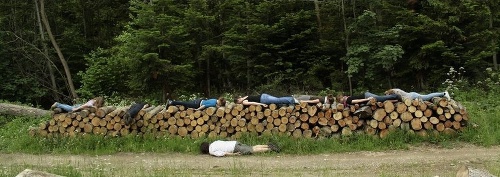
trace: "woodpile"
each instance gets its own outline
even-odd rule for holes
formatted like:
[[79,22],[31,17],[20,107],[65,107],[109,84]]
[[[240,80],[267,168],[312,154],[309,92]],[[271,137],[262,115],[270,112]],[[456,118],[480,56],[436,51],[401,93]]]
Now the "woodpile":
[[425,136],[430,132],[439,133],[454,133],[462,129],[467,125],[468,115],[464,107],[455,101],[435,97],[432,101],[406,100],[399,102],[379,102],[371,101],[365,105],[352,105],[346,108],[343,104],[329,105],[309,105],[305,103],[294,105],[279,105],[271,104],[267,107],[257,106],[247,106],[231,103],[219,108],[211,107],[201,111],[181,106],[153,106],[142,109],[130,125],[126,125],[123,116],[129,107],[121,107],[105,106],[97,109],[93,108],[71,113],[59,113],[56,109],[51,120],[41,125],[31,133],[43,136],[52,136],[56,135],[73,136],[80,134],[97,134],[111,136],[139,135],[150,134],[161,136],[166,135],[197,138],[202,136],[215,137],[230,137],[237,138],[246,133],[257,135],[286,135],[298,138],[303,137],[309,138],[314,137],[346,136],[355,133],[363,132],[370,135],[385,137],[393,130],[400,129]]

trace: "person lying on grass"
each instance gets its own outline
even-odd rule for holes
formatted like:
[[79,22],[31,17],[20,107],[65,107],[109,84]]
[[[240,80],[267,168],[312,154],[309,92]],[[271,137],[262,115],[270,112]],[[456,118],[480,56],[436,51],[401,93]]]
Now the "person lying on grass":
[[251,146],[243,144],[237,141],[228,141],[218,140],[211,143],[205,142],[204,142],[200,145],[200,149],[203,155],[204,154],[209,154],[218,157],[237,155],[249,155],[254,153],[258,153],[272,151],[279,152],[280,148],[274,144],[270,143],[266,145],[259,145]]

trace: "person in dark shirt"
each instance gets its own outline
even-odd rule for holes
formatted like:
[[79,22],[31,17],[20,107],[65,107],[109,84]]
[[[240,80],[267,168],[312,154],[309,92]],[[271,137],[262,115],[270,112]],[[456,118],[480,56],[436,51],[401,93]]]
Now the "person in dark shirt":
[[225,106],[226,102],[224,98],[222,97],[217,98],[219,99],[198,99],[190,101],[182,102],[184,101],[167,101],[166,109],[169,106],[175,106],[180,105],[184,106],[188,108],[194,108],[197,110],[201,110],[208,107],[216,107]]
[[277,97],[267,94],[261,94],[259,95],[247,96],[235,98],[234,102],[238,104],[249,105],[260,105],[265,107],[269,104],[295,104],[299,103],[298,100],[297,100],[290,96],[288,97]]
[[366,104],[369,100],[374,99],[377,101],[375,102],[383,102],[387,100],[399,100],[400,98],[398,95],[394,94],[379,96],[369,92],[365,92],[363,95],[347,96],[345,96],[341,94],[337,96],[337,101],[347,107],[348,105],[361,104]]

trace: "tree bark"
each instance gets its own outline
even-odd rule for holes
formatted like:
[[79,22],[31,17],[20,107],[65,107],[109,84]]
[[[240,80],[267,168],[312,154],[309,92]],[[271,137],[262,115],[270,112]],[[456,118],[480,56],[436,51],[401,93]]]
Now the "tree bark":
[[44,0],[40,0],[40,12],[42,19],[42,21],[45,27],[51,41],[59,57],[64,68],[67,79],[68,85],[69,86],[72,97],[73,99],[78,98],[72,79],[70,71],[67,63],[51,31],[51,30],[45,11],[44,4]]
[[51,111],[44,110],[36,108],[24,106],[17,105],[5,103],[0,103],[0,115],[20,116],[34,117],[38,117],[49,116],[51,112]]
[[52,67],[52,63],[49,57],[48,52],[47,46],[45,44],[45,38],[43,29],[43,25],[41,21],[40,13],[39,8],[37,1],[38,0],[34,0],[37,17],[37,21],[39,26],[39,30],[41,39],[41,44],[43,49],[44,55],[47,60],[47,67],[49,71],[49,77],[50,77],[52,93],[54,100],[60,100],[59,95],[57,91],[57,86],[56,84],[54,72]]
[[[492,57],[493,62],[494,70],[498,70],[497,56],[497,52],[494,52],[493,56]],[[489,28],[493,30],[493,15],[494,15],[492,11],[491,13],[491,7],[489,7],[490,11],[489,26]],[[496,46],[496,42],[494,41],[497,40],[492,38],[493,44],[495,46]]]

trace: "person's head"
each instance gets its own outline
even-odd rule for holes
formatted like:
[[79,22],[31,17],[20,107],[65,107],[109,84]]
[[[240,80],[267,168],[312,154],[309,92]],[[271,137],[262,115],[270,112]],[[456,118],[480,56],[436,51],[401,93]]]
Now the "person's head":
[[209,149],[210,143],[206,142],[203,142],[200,146],[201,153],[204,154],[209,154]]
[[234,103],[239,104],[241,104],[242,103],[244,99],[240,96],[234,99]]
[[103,97],[97,97],[93,98],[95,100],[95,102],[94,106],[98,108],[103,106],[104,105],[104,101]]
[[384,94],[387,95],[395,94],[395,91],[392,89],[390,89],[386,91],[385,90]]
[[335,99],[332,94],[328,94],[330,95],[327,95],[326,103],[328,104],[332,104],[336,101],[333,99]]
[[339,103],[343,103],[345,98],[343,94],[338,94],[336,97],[337,102]]
[[226,101],[224,97],[219,97],[217,101],[217,106],[221,107],[219,106],[225,106],[226,105]]

